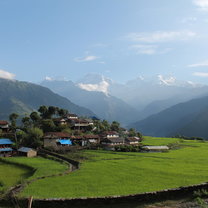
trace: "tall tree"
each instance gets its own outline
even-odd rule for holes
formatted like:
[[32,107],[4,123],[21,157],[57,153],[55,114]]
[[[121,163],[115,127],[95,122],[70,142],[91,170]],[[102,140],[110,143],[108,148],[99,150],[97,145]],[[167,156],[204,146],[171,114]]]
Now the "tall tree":
[[9,119],[11,123],[12,128],[16,128],[16,121],[19,116],[19,115],[15,113],[11,113],[13,114],[10,114]]

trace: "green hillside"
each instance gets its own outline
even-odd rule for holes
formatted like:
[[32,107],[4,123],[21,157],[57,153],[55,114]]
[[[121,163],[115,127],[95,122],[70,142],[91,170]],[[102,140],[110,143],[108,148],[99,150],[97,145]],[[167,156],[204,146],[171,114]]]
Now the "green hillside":
[[67,99],[54,93],[50,90],[44,87],[35,84],[13,80],[0,79],[0,119],[8,119],[8,115],[14,112],[23,115],[37,109],[41,105],[51,105],[66,109],[70,111],[79,115],[92,116],[96,114],[86,108],[78,106]]

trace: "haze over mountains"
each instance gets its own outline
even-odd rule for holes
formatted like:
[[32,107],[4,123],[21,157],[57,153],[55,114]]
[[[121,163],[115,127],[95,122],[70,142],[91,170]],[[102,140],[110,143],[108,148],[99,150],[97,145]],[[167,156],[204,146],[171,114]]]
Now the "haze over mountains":
[[172,77],[166,77],[159,75],[151,78],[139,77],[124,84],[118,83],[101,75],[95,74],[89,74],[76,82],[64,80],[58,80],[47,77],[47,79],[41,82],[42,86],[35,84],[13,80],[4,79],[0,79],[1,94],[0,101],[0,115],[2,119],[7,118],[10,113],[15,112],[22,115],[36,109],[41,105],[53,105],[67,109],[79,115],[90,116],[96,116],[101,119],[105,119],[111,122],[115,120],[120,122],[123,126],[133,127],[140,131],[145,135],[162,136],[172,136],[178,134],[183,134],[187,136],[199,136],[204,137],[208,136],[208,132],[205,125],[208,121],[208,90],[208,86],[185,81],[179,81]]
[[18,113],[19,115],[23,115],[37,109],[41,105],[45,105],[49,106],[51,105],[70,110],[71,111],[79,115],[92,116],[96,115],[91,111],[86,108],[78,106],[67,99],[59,95],[54,93],[47,88],[34,84],[26,82],[16,81],[18,80],[0,79],[0,115],[1,119],[8,119],[8,116],[12,113]]

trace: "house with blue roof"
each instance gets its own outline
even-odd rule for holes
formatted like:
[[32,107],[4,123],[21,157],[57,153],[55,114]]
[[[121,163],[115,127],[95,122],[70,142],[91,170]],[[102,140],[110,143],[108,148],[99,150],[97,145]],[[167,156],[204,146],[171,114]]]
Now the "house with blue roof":
[[10,139],[6,138],[0,138],[0,156],[11,156],[14,150],[12,149],[12,145],[13,143]]

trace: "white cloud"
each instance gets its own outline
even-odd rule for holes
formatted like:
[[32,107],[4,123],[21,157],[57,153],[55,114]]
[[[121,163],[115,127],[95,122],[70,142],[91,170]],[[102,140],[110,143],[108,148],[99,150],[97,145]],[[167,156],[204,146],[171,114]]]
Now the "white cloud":
[[97,91],[105,93],[106,95],[108,94],[108,90],[109,84],[107,81],[103,80],[98,84],[87,84],[79,83],[78,86],[82,89],[89,91]]
[[131,48],[130,49],[136,50],[137,54],[141,54],[152,55],[156,53],[157,51],[157,46],[155,45],[133,45],[129,47]]
[[153,43],[162,42],[179,41],[184,40],[188,40],[193,38],[196,37],[196,33],[188,30],[184,30],[180,31],[157,31],[150,33],[129,33],[126,37],[128,40],[136,42]]
[[181,21],[181,23],[187,24],[185,23],[187,23],[191,24],[197,21],[197,18],[195,17],[185,17],[187,18],[183,18]]
[[208,0],[193,0],[193,3],[202,11],[208,11]]
[[204,77],[208,77],[208,72],[194,72],[193,75],[195,76]]
[[14,79],[16,75],[9,72],[5,71],[1,69],[0,70],[0,78],[9,79],[13,80]]
[[92,55],[88,55],[84,57],[78,57],[74,59],[76,62],[86,62],[93,61],[99,58],[99,57]]
[[200,63],[192,64],[188,65],[188,67],[192,67],[190,68],[197,67],[208,67],[208,60],[205,61]]
[[171,50],[173,49],[169,48],[159,48],[159,46],[157,45],[151,45],[135,44],[137,45],[133,45],[129,47],[129,49],[134,50],[135,50],[137,54],[153,55],[156,54],[164,54],[170,51]]

